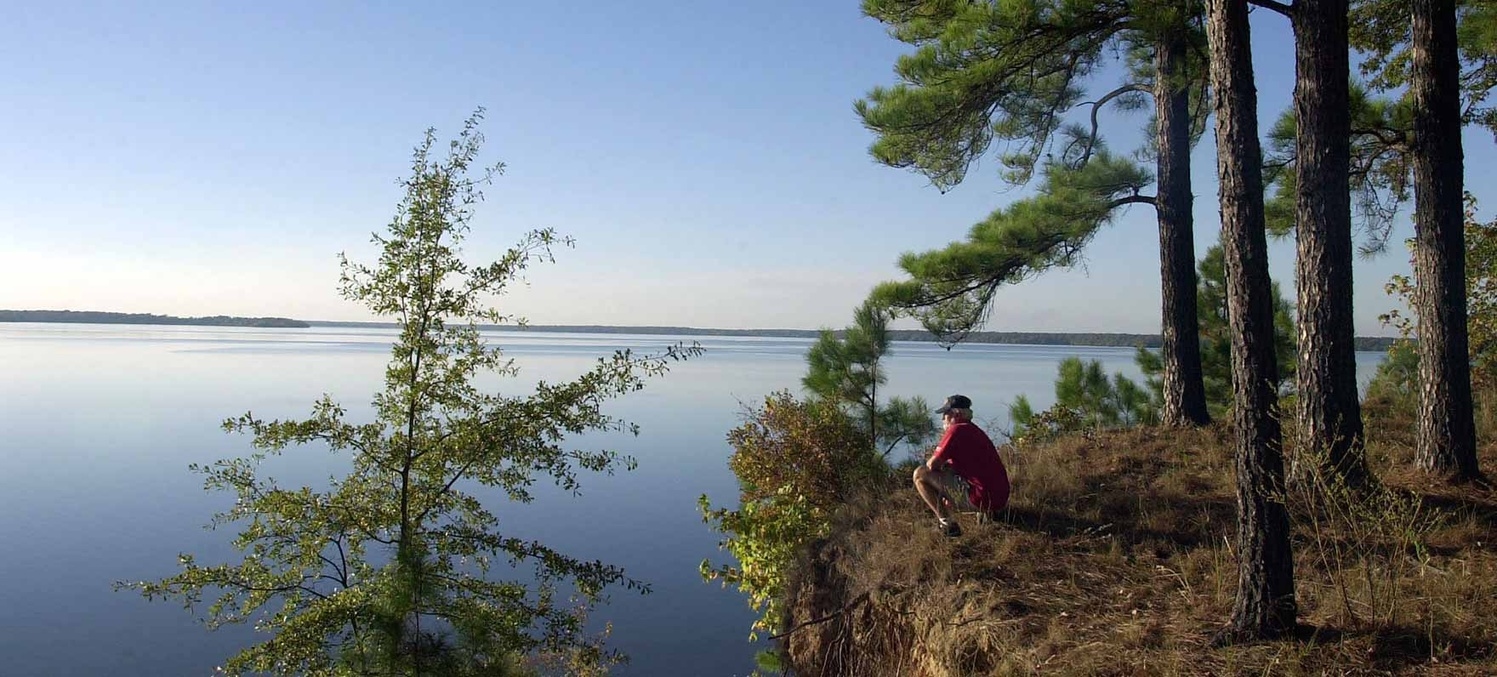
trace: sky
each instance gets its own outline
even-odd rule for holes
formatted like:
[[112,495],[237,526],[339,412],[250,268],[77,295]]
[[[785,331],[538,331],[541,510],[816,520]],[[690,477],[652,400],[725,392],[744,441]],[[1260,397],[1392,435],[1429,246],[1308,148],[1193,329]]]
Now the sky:
[[[988,158],[945,195],[919,174],[875,164],[852,104],[874,86],[894,84],[893,62],[906,49],[850,0],[674,3],[642,0],[628,3],[294,3],[11,3],[0,27],[0,130],[0,308],[290,317],[311,320],[377,319],[337,294],[338,253],[372,264],[378,253],[369,241],[393,216],[412,148],[430,126],[447,139],[477,107],[486,108],[484,161],[506,165],[475,217],[466,252],[474,262],[493,260],[530,229],[550,227],[577,240],[497,305],[536,324],[658,325],[725,328],[843,327],[875,283],[902,277],[896,258],[962,239],[972,224],[1029,192],[1001,181],[997,159]],[[1135,206],[1096,236],[1082,265],[1001,290],[986,329],[997,331],[1158,332],[1160,321],[1158,242],[1152,210]],[[1283,18],[1256,11],[1253,34],[1261,115],[1265,126],[1290,104],[1293,80],[1291,33]],[[1413,232],[1404,213],[1387,255],[1355,264],[1356,333],[1387,334],[1375,318],[1397,304],[1381,290],[1390,275],[1410,269],[1401,241]],[[1193,154],[1197,251],[1202,254],[1219,232],[1211,134]],[[1466,133],[1467,188],[1497,207],[1490,134]],[[1293,297],[1293,242],[1273,242],[1270,272]],[[1146,117],[1108,117],[1113,149],[1131,151]]]

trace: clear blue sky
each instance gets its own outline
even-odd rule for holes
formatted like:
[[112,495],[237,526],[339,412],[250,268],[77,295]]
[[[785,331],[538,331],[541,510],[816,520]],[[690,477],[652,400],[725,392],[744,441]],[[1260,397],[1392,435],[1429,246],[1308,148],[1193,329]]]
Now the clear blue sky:
[[[896,256],[962,239],[971,224],[1026,192],[1003,185],[989,159],[956,190],[941,196],[922,176],[874,164],[852,103],[874,85],[892,83],[892,62],[903,49],[849,0],[832,2],[330,3],[27,3],[11,5],[0,31],[1,128],[0,308],[287,316],[306,319],[368,319],[363,309],[337,298],[337,252],[372,261],[368,237],[390,219],[411,149],[427,126],[453,133],[474,107],[488,108],[486,159],[508,164],[479,213],[468,252],[493,257],[527,229],[551,226],[579,241],[504,303],[536,323],[810,328],[843,325],[874,283],[897,277]],[[1056,272],[1001,292],[989,330],[1157,332],[1159,321],[1157,237],[1151,211],[1139,206],[1094,240],[1083,269]],[[1292,55],[1286,22],[1260,11],[1255,17],[1261,115],[1269,121],[1291,100]],[[1357,264],[1357,333],[1381,333],[1375,317],[1394,303],[1380,291],[1389,274],[1408,270],[1406,253],[1396,243],[1388,256]],[[1198,250],[1217,240],[1211,135],[1196,150],[1195,182]],[[1488,135],[1467,134],[1468,187],[1495,205]],[[1274,243],[1274,274],[1292,296],[1292,243]],[[1146,121],[1136,116],[1113,122],[1131,131]],[[1137,138],[1119,134],[1113,148],[1126,148]],[[1406,217],[1394,237],[1409,235]]]

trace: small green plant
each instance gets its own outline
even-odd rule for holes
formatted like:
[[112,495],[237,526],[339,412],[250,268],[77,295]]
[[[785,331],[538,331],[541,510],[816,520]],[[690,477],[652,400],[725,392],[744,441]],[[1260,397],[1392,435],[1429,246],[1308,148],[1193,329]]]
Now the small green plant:
[[1442,526],[1447,516],[1424,506],[1418,497],[1376,485],[1355,491],[1322,459],[1296,463],[1300,470],[1297,481],[1289,484],[1290,504],[1295,510],[1294,522],[1308,535],[1314,546],[1308,550],[1321,560],[1320,570],[1326,573],[1347,623],[1367,623],[1392,628],[1400,625],[1399,610],[1410,602],[1404,583],[1422,575],[1429,559],[1427,537]]
[[1418,354],[1414,341],[1407,339],[1401,339],[1393,343],[1388,349],[1386,358],[1379,364],[1374,375],[1367,388],[1367,396],[1369,400],[1380,399],[1411,408],[1417,405],[1418,394]]
[[881,401],[880,387],[887,381],[882,362],[890,350],[889,324],[891,312],[870,300],[863,303],[854,313],[854,323],[838,334],[825,329],[807,352],[807,373],[802,382],[810,395],[838,405],[866,432],[885,458],[901,444],[914,451],[930,441],[937,431],[924,398],[893,397]]
[[756,670],[762,673],[775,674],[783,674],[786,669],[785,661],[780,651],[769,649],[755,653],[755,658]]
[[1026,396],[1020,394],[1009,408],[1012,430],[1009,437],[1020,443],[1044,440],[1078,431],[1157,424],[1159,417],[1160,398],[1118,372],[1108,378],[1099,359],[1085,362],[1076,357],[1068,357],[1060,363],[1055,387],[1056,403],[1048,410],[1036,413]]

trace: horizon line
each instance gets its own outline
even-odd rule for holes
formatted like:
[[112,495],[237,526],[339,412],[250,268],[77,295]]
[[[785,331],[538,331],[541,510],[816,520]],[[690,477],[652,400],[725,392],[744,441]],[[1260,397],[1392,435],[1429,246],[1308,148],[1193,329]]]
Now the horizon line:
[[[522,324],[514,323],[481,323],[479,326],[522,330],[567,329],[619,329],[669,331],[682,333],[699,332],[752,332],[817,333],[824,331],[842,332],[847,329],[824,326],[817,328],[757,327],[717,327],[659,324],[629,325],[585,323],[526,323]],[[149,316],[180,320],[219,318],[242,320],[281,320],[301,322],[313,325],[330,325],[381,326],[399,324],[390,320],[354,320],[308,319],[277,316],[193,315],[182,316],[157,313],[87,310],[83,311],[58,309],[0,309],[0,313],[56,313],[134,316]],[[1090,335],[1147,338],[1161,338],[1163,334],[1126,331],[1029,329],[984,330],[971,332],[972,335],[1037,334],[1083,336]],[[934,336],[930,331],[922,327],[912,328],[890,328],[896,332],[916,332]],[[1360,335],[1353,338],[1380,339],[1399,339],[1398,335]]]

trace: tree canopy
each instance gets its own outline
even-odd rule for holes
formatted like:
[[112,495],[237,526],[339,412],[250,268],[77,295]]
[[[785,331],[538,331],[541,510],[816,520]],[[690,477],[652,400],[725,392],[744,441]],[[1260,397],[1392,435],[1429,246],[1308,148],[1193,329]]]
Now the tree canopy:
[[[1126,204],[1154,204],[1159,228],[1165,398],[1163,417],[1167,425],[1198,425],[1210,420],[1202,392],[1194,312],[1192,191],[1190,184],[1190,148],[1203,129],[1206,74],[1199,4],[1185,0],[1002,0],[966,3],[941,0],[864,0],[864,13],[885,23],[893,37],[916,47],[896,62],[897,85],[877,88],[855,106],[865,125],[878,136],[870,151],[879,163],[918,171],[943,191],[963,181],[970,167],[997,142],[1005,181],[1027,185],[1039,171],[1043,179],[1039,195],[999,211],[974,227],[969,241],[924,254],[906,254],[900,263],[912,280],[876,290],[874,298],[913,315],[948,345],[962,340],[985,322],[996,289],[1052,267],[1074,264],[1092,234]],[[1152,95],[1155,114],[1146,126],[1151,139],[1137,154],[1155,161],[1158,173],[1149,174],[1131,160],[1105,151],[1098,114],[1107,106],[1129,111],[1143,108]],[[1103,66],[1123,65],[1122,82],[1094,83]],[[1143,196],[1140,189],[1157,182],[1156,196]]]
[[[1370,86],[1377,90],[1402,92],[1410,85],[1413,65],[1412,36],[1412,7],[1409,2],[1398,0],[1357,0],[1351,5],[1350,35],[1352,44],[1364,57],[1360,70]],[[1490,92],[1497,83],[1497,3],[1492,0],[1465,0],[1459,3],[1456,34],[1460,66],[1461,111],[1464,124],[1479,124],[1497,134],[1497,108],[1488,103]]]
[[894,66],[901,84],[876,88],[854,106],[865,125],[879,136],[870,151],[880,163],[919,171],[943,191],[962,182],[970,166],[988,151],[995,139],[1012,145],[1001,153],[1008,180],[1021,184],[1030,178],[1055,135],[1064,128],[1065,115],[1085,97],[1082,83],[1108,56],[1103,50],[1128,28],[1129,4],[1115,1],[1004,0],[974,3],[943,0],[864,0],[863,13],[886,24],[892,37],[917,47],[914,52],[900,57]]

